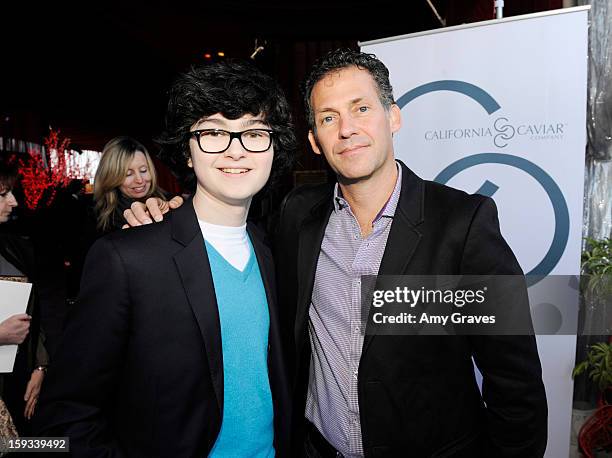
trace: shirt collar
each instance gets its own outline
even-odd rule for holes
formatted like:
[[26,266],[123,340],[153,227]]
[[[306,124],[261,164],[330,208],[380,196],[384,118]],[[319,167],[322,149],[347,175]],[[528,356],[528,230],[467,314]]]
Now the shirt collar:
[[[401,192],[402,174],[402,168],[396,161],[396,165],[398,170],[398,174],[393,192],[374,220],[375,222],[382,217],[393,217],[395,213]],[[341,189],[337,182],[334,187],[333,199],[334,209],[336,213],[343,209],[350,207],[347,201],[343,198]]]

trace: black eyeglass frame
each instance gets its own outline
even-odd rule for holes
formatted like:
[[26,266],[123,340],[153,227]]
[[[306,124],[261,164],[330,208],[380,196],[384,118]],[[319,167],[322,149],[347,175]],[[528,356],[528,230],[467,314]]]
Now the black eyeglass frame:
[[[210,128],[208,129],[202,129],[190,131],[190,136],[195,137],[199,148],[204,154],[221,154],[229,149],[234,138],[238,139],[242,147],[247,151],[253,153],[262,153],[268,151],[272,145],[273,137],[276,133],[270,129],[259,128],[247,129],[243,131],[229,131],[222,129]],[[227,147],[220,151],[210,152],[203,149],[200,142],[200,137],[203,132],[223,132],[229,134],[229,141]],[[242,135],[245,133],[252,131],[262,131],[270,133],[270,141],[268,146],[265,150],[252,151],[245,146],[242,140]]]

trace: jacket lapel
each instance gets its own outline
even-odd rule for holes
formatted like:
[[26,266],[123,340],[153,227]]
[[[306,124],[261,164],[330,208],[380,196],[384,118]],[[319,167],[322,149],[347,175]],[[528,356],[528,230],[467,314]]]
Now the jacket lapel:
[[295,339],[298,355],[305,339],[308,310],[311,300],[317,264],[326,227],[333,209],[332,194],[326,194],[312,209],[309,216],[303,221],[299,231],[298,242],[298,267],[297,271],[298,283],[298,297],[295,328]]
[[263,232],[251,223],[247,223],[247,230],[255,253],[266,295],[270,320],[269,340],[268,338],[269,347],[276,351],[280,349],[274,348],[272,344],[280,343],[280,331],[278,325],[278,314],[279,314],[275,291],[275,284],[272,280],[274,276],[274,265],[270,249],[265,245]]
[[[402,169],[402,186],[398,203],[379,270],[378,275],[400,275],[405,274],[409,263],[415,252],[422,235],[417,228],[424,221],[424,182],[400,161],[398,161]],[[362,359],[375,336],[371,333],[366,332],[362,350]],[[368,326],[372,321],[372,317],[368,316]],[[369,312],[373,313],[371,307]]]
[[223,369],[222,350],[218,309],[211,270],[203,239],[200,231],[192,201],[190,201],[172,213],[172,237],[184,247],[174,255],[174,260],[189,302],[203,339],[219,410],[222,414],[223,398]]
[[251,223],[247,223],[247,231],[255,253],[266,294],[271,319],[276,316],[276,303],[273,291],[273,285],[270,278],[274,271],[273,261],[270,254],[270,250],[264,244],[262,232],[255,226]]
[[424,220],[424,181],[418,177],[399,160],[402,171],[402,186],[398,203],[379,270],[379,275],[397,275],[404,274],[409,263],[416,249],[421,237],[418,227]]

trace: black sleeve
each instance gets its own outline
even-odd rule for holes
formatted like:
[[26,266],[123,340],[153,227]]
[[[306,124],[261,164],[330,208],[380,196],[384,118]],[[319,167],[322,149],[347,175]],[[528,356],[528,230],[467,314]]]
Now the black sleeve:
[[[487,410],[488,456],[503,457],[542,457],[546,448],[547,438],[547,402],[542,378],[541,367],[534,335],[498,335],[494,336],[471,336],[470,340],[475,362],[483,376],[482,392]],[[493,199],[487,198],[482,201],[474,215],[466,241],[461,270],[462,274],[485,275],[523,275],[520,267],[513,253],[501,235],[496,208]],[[526,286],[523,280],[513,292],[513,305],[518,308],[519,313],[526,314],[530,325],[528,297]]]
[[82,457],[120,457],[124,456],[115,437],[110,422],[123,362],[129,329],[129,296],[126,270],[121,258],[112,241],[104,237],[94,244],[86,260],[79,299],[73,308],[62,339],[44,383],[34,424],[37,436],[69,436],[72,455]]

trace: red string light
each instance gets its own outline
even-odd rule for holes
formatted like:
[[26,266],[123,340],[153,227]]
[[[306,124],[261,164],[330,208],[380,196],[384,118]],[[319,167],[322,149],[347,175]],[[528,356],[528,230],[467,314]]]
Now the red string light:
[[29,149],[27,159],[19,161],[20,167],[21,182],[23,187],[26,207],[33,210],[43,204],[48,207],[53,201],[59,189],[67,186],[71,180],[81,176],[88,180],[88,166],[79,167],[72,157],[74,153],[65,149],[71,143],[69,138],[60,139],[59,131],[51,130],[48,137],[43,140],[48,152],[49,167],[45,166],[42,155]]

